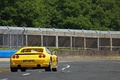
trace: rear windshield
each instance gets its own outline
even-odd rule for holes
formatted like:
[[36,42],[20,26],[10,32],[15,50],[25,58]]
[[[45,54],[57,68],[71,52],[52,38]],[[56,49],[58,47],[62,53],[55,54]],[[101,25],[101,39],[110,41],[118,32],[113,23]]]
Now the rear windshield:
[[41,48],[29,48],[21,50],[21,52],[43,52],[43,49]]

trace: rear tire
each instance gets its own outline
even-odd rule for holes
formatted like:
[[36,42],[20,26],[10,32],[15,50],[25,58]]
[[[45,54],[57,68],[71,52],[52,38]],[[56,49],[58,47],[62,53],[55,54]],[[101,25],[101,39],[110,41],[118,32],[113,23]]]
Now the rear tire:
[[10,67],[11,72],[17,72],[19,70],[15,67]]
[[49,65],[46,69],[45,67],[45,71],[51,71],[51,65]]
[[51,71],[51,62],[50,62],[48,67],[45,68],[45,71]]
[[26,68],[21,68],[21,72],[25,72],[26,70]]
[[57,66],[56,68],[52,68],[52,71],[56,72],[57,70]]

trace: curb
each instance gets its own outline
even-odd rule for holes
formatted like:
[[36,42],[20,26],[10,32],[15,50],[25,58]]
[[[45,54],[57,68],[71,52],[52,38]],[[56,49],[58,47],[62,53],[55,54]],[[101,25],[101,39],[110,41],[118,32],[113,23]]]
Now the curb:
[[10,61],[10,58],[0,58],[0,62],[6,61]]

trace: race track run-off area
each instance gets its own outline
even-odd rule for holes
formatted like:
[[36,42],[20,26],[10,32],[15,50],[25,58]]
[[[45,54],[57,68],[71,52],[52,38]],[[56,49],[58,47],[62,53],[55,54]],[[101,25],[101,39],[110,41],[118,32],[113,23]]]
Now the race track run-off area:
[[[96,59],[92,60],[75,60],[71,58],[72,59],[67,59],[63,60],[65,59],[60,60],[57,66],[58,67],[58,71],[56,72],[46,72],[42,69],[38,69],[32,70],[30,69],[25,72],[17,71],[19,72],[10,72],[9,70],[7,71],[0,72],[0,80],[120,80],[120,61],[118,60],[100,60]],[[1,66],[2,62],[7,67],[9,64],[9,62],[3,62],[1,60],[0,65]]]

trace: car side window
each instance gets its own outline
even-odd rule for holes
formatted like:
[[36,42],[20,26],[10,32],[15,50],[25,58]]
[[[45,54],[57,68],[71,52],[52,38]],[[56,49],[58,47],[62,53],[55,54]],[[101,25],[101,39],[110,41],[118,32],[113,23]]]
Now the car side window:
[[46,51],[48,54],[52,54],[51,53],[46,47]]

